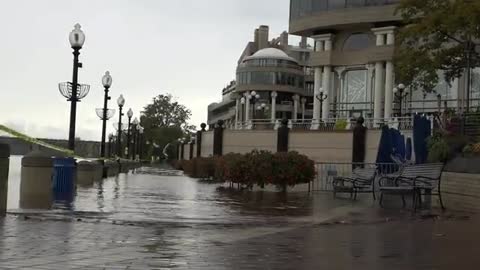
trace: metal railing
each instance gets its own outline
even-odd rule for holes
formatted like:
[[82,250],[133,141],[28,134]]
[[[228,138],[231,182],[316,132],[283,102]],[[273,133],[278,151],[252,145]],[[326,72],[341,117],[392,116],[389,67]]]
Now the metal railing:
[[344,163],[326,162],[324,163],[319,163],[315,164],[317,175],[313,182],[311,187],[313,191],[333,191],[333,185],[332,185],[334,177],[347,177],[352,176],[353,170],[356,168],[374,168],[379,169],[375,181],[374,186],[378,189],[378,181],[380,177],[387,175],[393,175],[399,172],[404,165],[403,164],[389,163]]

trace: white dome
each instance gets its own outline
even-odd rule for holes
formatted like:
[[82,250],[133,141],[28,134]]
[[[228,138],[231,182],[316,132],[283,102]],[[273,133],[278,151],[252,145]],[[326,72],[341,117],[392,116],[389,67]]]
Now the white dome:
[[251,56],[245,58],[244,60],[259,59],[276,59],[292,61],[296,63],[299,63],[295,59],[289,56],[283,51],[279,49],[275,48],[266,48],[256,52],[256,53]]

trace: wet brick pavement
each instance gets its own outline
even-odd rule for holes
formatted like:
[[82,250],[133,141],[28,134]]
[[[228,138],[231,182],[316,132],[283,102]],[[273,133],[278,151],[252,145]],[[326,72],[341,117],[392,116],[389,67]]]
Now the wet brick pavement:
[[427,216],[412,216],[410,212],[388,211],[366,208],[362,210],[341,208],[310,222],[274,224],[191,224],[180,223],[114,224],[105,221],[95,222],[81,220],[59,221],[10,215],[0,221],[0,269],[396,269],[477,269],[480,262],[479,231],[480,222],[476,218],[459,215]]

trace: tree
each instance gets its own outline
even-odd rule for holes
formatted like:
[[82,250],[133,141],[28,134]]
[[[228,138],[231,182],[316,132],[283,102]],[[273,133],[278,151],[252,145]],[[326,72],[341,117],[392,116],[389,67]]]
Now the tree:
[[168,144],[180,138],[189,137],[195,128],[195,126],[189,125],[188,122],[191,116],[191,111],[185,106],[179,103],[173,99],[172,95],[168,94],[154,97],[152,103],[145,106],[140,119],[141,124],[144,128],[145,141],[151,142],[146,150],[147,155],[151,155],[154,151],[154,144],[158,149],[162,149]]
[[401,15],[406,25],[399,31],[398,40],[395,56],[396,75],[397,80],[410,85],[411,89],[421,89],[427,92],[432,92],[439,81],[439,74],[443,73],[445,79],[450,85],[454,79],[461,77],[467,70],[467,89],[470,89],[470,81],[471,69],[480,66],[480,59],[479,54],[475,49],[480,39],[480,1],[472,0],[401,0],[396,12]]

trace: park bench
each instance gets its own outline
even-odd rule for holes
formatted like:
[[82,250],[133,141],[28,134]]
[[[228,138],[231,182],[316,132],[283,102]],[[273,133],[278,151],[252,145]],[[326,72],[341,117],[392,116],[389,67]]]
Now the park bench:
[[345,176],[338,176],[334,177],[332,184],[333,184],[333,195],[335,199],[337,193],[349,193],[351,198],[356,199],[358,193],[372,193],[374,199],[376,201],[374,184],[377,173],[377,168],[355,168],[352,172],[351,176],[343,177]]
[[421,202],[421,195],[435,195],[439,197],[440,202],[442,209],[445,209],[442,201],[440,185],[441,185],[441,178],[444,167],[444,163],[430,163],[432,164],[411,165],[407,165],[400,170],[398,174],[382,176],[379,180],[379,189],[381,193],[380,201],[380,205],[383,206],[383,194],[398,195],[402,197],[403,207],[406,205],[405,198],[406,195],[412,195],[413,199],[413,207],[416,211],[417,204]]

